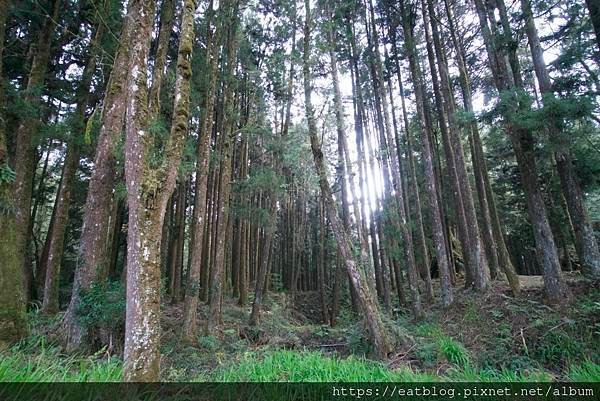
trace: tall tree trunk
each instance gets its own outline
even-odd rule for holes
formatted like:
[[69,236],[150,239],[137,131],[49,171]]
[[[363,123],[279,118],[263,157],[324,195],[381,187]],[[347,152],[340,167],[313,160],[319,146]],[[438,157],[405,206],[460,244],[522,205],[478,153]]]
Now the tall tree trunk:
[[[31,205],[33,186],[33,177],[35,169],[35,137],[40,121],[35,112],[34,115],[27,116],[19,121],[16,134],[15,170],[16,174],[14,185],[16,213],[16,228],[17,256],[22,265],[25,289],[26,302],[30,301],[33,290],[33,274],[29,256],[31,209]],[[33,57],[25,90],[24,97],[30,107],[37,111],[41,105],[44,83],[51,54],[51,43],[61,7],[61,0],[54,0],[52,7],[52,14],[46,16],[42,27],[38,33],[38,37],[33,52]]]
[[463,247],[472,269],[476,290],[485,291],[489,285],[489,268],[481,238],[471,189],[464,158],[464,153],[459,133],[459,128],[456,119],[456,107],[451,87],[447,64],[440,37],[437,20],[432,0],[427,0],[427,4],[422,0],[424,23],[427,28],[427,16],[431,25],[431,30],[440,78],[441,90],[444,100],[443,105],[449,124],[449,133],[452,151],[449,157],[454,158],[458,182],[458,188],[460,192],[467,226],[468,245],[466,249]]
[[357,295],[359,305],[367,324],[370,340],[376,357],[382,359],[386,358],[391,350],[390,340],[382,321],[377,303],[366,283],[366,278],[355,258],[352,244],[340,218],[328,181],[320,143],[311,99],[312,95],[310,65],[310,0],[305,0],[304,48],[303,61],[304,91],[306,114],[308,123],[311,147],[321,190],[326,206],[328,216],[348,273]]
[[[16,224],[14,190],[12,180],[8,178],[0,178],[0,204],[2,208],[0,212],[0,231],[4,234],[0,236],[0,293],[0,346],[17,341],[27,333],[26,315],[26,300],[23,282],[23,272],[21,268],[22,261],[17,254],[17,228]],[[2,63],[0,63],[0,169],[3,173],[11,171],[8,162],[7,144],[5,130],[5,114],[4,79],[2,68]],[[9,0],[0,0],[0,60],[4,50],[4,42],[7,16],[9,11]]]
[[516,84],[520,77],[511,72],[502,49],[496,48],[497,32],[493,36],[487,21],[488,11],[482,0],[474,0],[486,49],[490,66],[493,74],[496,87],[499,92],[513,95],[509,105],[505,100],[508,109],[504,116],[504,123],[513,147],[521,175],[522,183],[527,197],[528,213],[533,230],[536,247],[536,256],[542,269],[547,296],[549,301],[554,303],[563,301],[568,291],[561,276],[559,259],[553,236],[549,225],[538,178],[534,152],[534,141],[532,133],[525,127],[521,126],[510,116],[526,106],[519,102],[517,92],[519,88]]
[[387,99],[385,92],[383,74],[383,68],[379,51],[379,41],[374,16],[372,1],[370,1],[370,9],[372,28],[373,42],[372,49],[376,65],[376,80],[379,91],[382,104],[384,121],[384,130],[386,137],[382,139],[382,150],[390,158],[392,181],[396,202],[396,208],[398,215],[400,232],[402,237],[404,254],[408,276],[408,282],[411,299],[411,304],[412,312],[415,318],[421,318],[423,314],[420,296],[418,286],[418,274],[414,254],[414,248],[411,230],[408,227],[406,212],[404,205],[404,196],[402,182],[402,178],[398,169],[399,163],[398,158],[398,154],[395,150],[395,136],[392,130]]
[[259,323],[263,297],[265,284],[268,270],[268,262],[269,248],[271,247],[273,235],[276,227],[276,222],[277,212],[276,208],[277,204],[277,197],[275,193],[270,194],[269,209],[269,217],[266,228],[265,237],[263,241],[260,263],[255,282],[254,298],[249,323],[250,326],[255,326]]
[[[194,243],[190,244],[191,260],[189,276],[184,302],[183,323],[183,334],[185,339],[189,341],[195,341],[197,334],[197,310],[204,249],[208,248],[204,243],[209,241],[208,225],[205,220],[207,212],[208,179],[210,175],[210,144],[213,128],[213,108],[214,110],[218,58],[217,51],[219,40],[213,33],[211,24],[214,12],[212,8],[212,2],[210,2],[208,13],[207,45],[206,43],[208,83],[205,100],[204,114],[200,131],[197,151],[196,182],[194,197],[193,226],[194,232],[192,236]],[[205,279],[204,286],[206,289],[208,285]],[[205,259],[208,253],[205,249],[204,256]],[[207,265],[205,270],[209,270]]]
[[320,296],[320,301],[322,320],[325,324],[329,322],[329,311],[327,303],[327,298],[325,276],[325,272],[326,238],[325,232],[327,228],[325,222],[324,203],[322,199],[319,199],[318,206],[319,223],[318,260],[317,259],[318,288]]
[[213,265],[213,270],[208,313],[205,328],[205,332],[208,336],[219,323],[221,314],[222,293],[224,284],[224,278],[226,247],[226,233],[230,211],[231,175],[231,158],[233,133],[235,124],[234,117],[235,100],[234,93],[234,74],[237,61],[237,37],[238,11],[239,4],[238,0],[233,0],[224,6],[227,14],[225,27],[227,27],[229,34],[227,41],[226,58],[227,62],[226,71],[228,82],[224,90],[223,111],[224,113],[220,141],[222,141],[219,180],[219,200],[217,206],[217,219],[215,251],[215,257]]
[[151,86],[149,92],[149,115],[157,119],[160,109],[160,98],[162,83],[166,68],[167,55],[169,48],[169,41],[174,23],[174,18],[175,0],[163,0],[160,7],[160,27],[159,31],[152,75]]
[[170,244],[172,249],[171,254],[171,260],[169,272],[169,288],[172,303],[178,303],[181,293],[181,274],[183,267],[183,250],[185,227],[186,194],[187,195],[185,178],[180,176],[176,191],[176,203],[173,228],[174,230],[174,237],[171,239]]
[[[90,94],[92,79],[95,73],[97,54],[104,31],[104,24],[99,22],[96,25],[95,33],[91,43],[86,65],[83,71],[81,80],[76,94],[77,102],[74,118],[76,124],[73,131],[79,136],[71,138],[67,143],[67,149],[60,183],[56,199],[51,227],[48,234],[47,257],[44,270],[45,274],[42,311],[47,314],[53,314],[58,312],[58,304],[60,268],[63,252],[65,234],[68,222],[71,198],[76,172],[78,168],[80,155],[80,145],[81,137],[85,135],[86,126],[85,121],[85,111],[90,101]],[[111,2],[105,1],[104,12],[108,12],[107,6]]]
[[192,48],[194,44],[194,16],[196,5],[195,0],[185,0],[182,14],[181,33],[178,52],[172,123],[170,135],[165,146],[164,157],[157,166],[151,166],[150,159],[154,139],[149,131],[147,88],[147,78],[146,74],[154,9],[154,3],[134,0],[130,3],[134,23],[132,29],[133,46],[129,63],[127,86],[128,93],[125,154],[125,169],[129,208],[127,278],[127,292],[124,367],[124,378],[128,381],[157,381],[160,367],[159,343],[160,339],[160,248],[163,222],[167,203],[176,183],[176,178],[188,130]]
[[[495,252],[498,266],[505,273],[514,296],[519,295],[520,289],[518,276],[513,265],[505,242],[502,228],[495,203],[494,195],[492,191],[477,122],[473,120],[471,124],[469,137],[476,185],[483,223],[482,231],[484,236],[488,235],[485,231],[487,226],[491,231],[491,238],[487,239],[489,243],[488,247],[491,254],[489,258],[491,265],[495,264],[494,257]],[[472,113],[473,109],[470,81],[466,63],[465,50],[463,44],[456,31],[452,9],[449,4],[448,0],[444,0],[445,9],[447,14],[451,38],[456,51],[456,58],[459,69],[459,79],[463,96],[463,103],[466,110]]]
[[422,138],[422,148],[429,199],[429,207],[436,257],[439,270],[443,305],[448,306],[453,302],[452,285],[450,279],[450,264],[448,258],[448,252],[442,220],[442,212],[438,196],[438,182],[435,174],[432,147],[430,140],[429,125],[426,121],[429,117],[426,108],[425,94],[414,36],[414,16],[410,15],[402,3],[401,8],[404,32],[404,42],[410,66],[411,74],[415,92],[417,112],[421,126]]
[[[581,264],[581,271],[587,276],[594,279],[600,279],[600,253],[586,207],[584,203],[583,194],[580,184],[577,179],[573,166],[571,154],[564,132],[564,123],[560,118],[554,117],[547,124],[550,140],[554,150],[554,156],[560,179],[562,191],[565,197],[575,234],[576,247]],[[520,0],[526,23],[526,30],[533,61],[535,72],[541,93],[544,106],[551,107],[556,102],[549,74],[544,60],[543,53],[529,0]]]
[[117,52],[103,102],[102,120],[92,174],[89,183],[84,211],[78,263],[76,267],[70,303],[63,319],[63,324],[66,335],[64,340],[68,349],[76,349],[88,342],[87,335],[76,315],[82,293],[86,292],[95,284],[103,282],[106,278],[108,254],[107,243],[113,189],[116,173],[114,150],[122,130],[125,114],[127,90],[126,85],[131,38],[132,17],[129,12],[126,17]]

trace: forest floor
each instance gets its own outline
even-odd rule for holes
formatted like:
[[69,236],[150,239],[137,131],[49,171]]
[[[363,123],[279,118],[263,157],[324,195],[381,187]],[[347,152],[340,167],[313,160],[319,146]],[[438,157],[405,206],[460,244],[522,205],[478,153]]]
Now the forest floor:
[[[404,309],[394,310],[394,318],[386,322],[400,340],[389,360],[384,363],[368,360],[369,348],[362,326],[347,305],[343,307],[336,327],[322,325],[317,293],[299,293],[292,309],[290,297],[282,293],[269,293],[258,329],[246,326],[251,306],[240,307],[231,299],[224,301],[221,326],[213,336],[199,336],[197,344],[186,345],[180,339],[182,305],[164,305],[163,317],[161,380],[168,381],[430,381],[444,380],[467,381],[540,381],[551,380],[600,381],[600,286],[582,280],[577,274],[567,274],[567,280],[573,295],[572,300],[557,308],[543,304],[541,277],[521,277],[523,292],[519,298],[512,298],[507,284],[497,281],[485,296],[457,289],[455,303],[445,311],[435,304],[428,307],[426,320],[414,323]],[[51,319],[30,313],[31,335],[18,345],[0,351],[0,381],[112,381],[121,379],[122,364],[117,351],[114,356],[105,348],[91,356],[69,355],[62,353],[53,331],[61,317]],[[201,320],[207,307],[201,306]]]

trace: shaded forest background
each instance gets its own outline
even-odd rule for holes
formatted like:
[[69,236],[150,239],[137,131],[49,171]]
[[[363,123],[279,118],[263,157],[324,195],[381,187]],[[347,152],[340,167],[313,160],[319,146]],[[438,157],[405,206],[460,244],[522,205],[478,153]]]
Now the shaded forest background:
[[[117,0],[0,0],[0,308],[1,380],[326,380],[547,379],[598,380],[600,178],[600,6],[594,0],[519,0],[299,1],[281,0],[163,1]],[[73,376],[52,376],[56,367],[72,373],[82,357],[90,365]],[[340,376],[319,376],[313,369],[334,363]],[[31,357],[54,366],[46,376],[31,367]],[[357,360],[358,354],[383,362]],[[226,364],[228,358],[239,365],[239,371]]]

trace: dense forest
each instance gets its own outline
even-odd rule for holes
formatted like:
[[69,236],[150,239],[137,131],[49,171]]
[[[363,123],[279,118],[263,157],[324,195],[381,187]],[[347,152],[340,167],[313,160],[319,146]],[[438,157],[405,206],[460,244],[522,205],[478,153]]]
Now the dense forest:
[[0,381],[172,381],[551,380],[600,381],[600,4],[594,0],[113,0],[0,0]]

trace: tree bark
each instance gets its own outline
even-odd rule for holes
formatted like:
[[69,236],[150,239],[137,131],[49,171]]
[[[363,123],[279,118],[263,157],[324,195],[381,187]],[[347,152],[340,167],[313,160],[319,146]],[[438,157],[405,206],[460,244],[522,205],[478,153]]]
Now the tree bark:
[[430,22],[433,41],[440,76],[441,90],[444,102],[443,107],[449,123],[448,131],[450,138],[452,151],[450,156],[455,160],[458,187],[462,201],[466,221],[468,222],[467,227],[468,244],[467,248],[463,248],[463,253],[467,254],[474,278],[475,286],[478,291],[486,291],[489,286],[489,268],[481,238],[471,189],[465,163],[463,149],[456,120],[456,107],[450,84],[450,80],[437,22],[432,0],[427,0],[427,7],[425,7],[425,0],[422,0],[422,4],[425,23],[428,16]]
[[175,0],[163,0],[160,7],[160,25],[152,74],[151,86],[149,92],[149,115],[156,119],[159,115],[161,102],[160,101],[163,78],[165,74],[167,58],[167,54],[169,49],[169,41],[174,23],[174,18]]
[[260,263],[255,282],[254,298],[249,323],[250,326],[255,326],[259,324],[264,290],[268,269],[269,251],[272,244],[273,235],[276,227],[277,213],[276,207],[277,205],[277,197],[275,193],[270,194],[269,211],[269,219],[267,223],[264,241],[263,244]]
[[221,314],[221,304],[224,281],[226,246],[226,233],[230,216],[231,172],[232,168],[231,163],[232,141],[234,133],[234,110],[235,106],[234,89],[234,74],[237,63],[237,37],[238,11],[239,4],[238,0],[233,0],[224,6],[227,14],[225,27],[229,30],[226,53],[226,74],[228,82],[225,88],[223,107],[224,113],[220,141],[222,141],[219,180],[219,199],[217,209],[217,218],[215,252],[213,267],[211,289],[209,297],[209,308],[205,328],[205,334],[210,335],[219,323]]
[[448,254],[442,220],[442,212],[438,198],[438,184],[435,174],[432,153],[432,145],[429,139],[428,124],[425,120],[429,118],[425,108],[425,93],[423,85],[422,76],[418,60],[418,56],[413,34],[414,24],[414,16],[410,15],[402,3],[401,8],[404,32],[404,42],[410,66],[411,74],[415,92],[417,111],[421,127],[422,139],[422,148],[429,199],[429,208],[436,256],[439,270],[443,305],[448,306],[453,302],[452,285],[450,279],[450,266],[448,258]]
[[[35,135],[39,127],[40,119],[35,115],[29,115],[19,121],[16,134],[15,167],[16,175],[14,185],[16,213],[16,226],[17,256],[22,265],[25,289],[26,302],[30,301],[33,291],[33,274],[29,256],[29,247],[31,236],[30,226],[31,218],[31,205],[33,186],[33,179],[35,168]],[[24,98],[30,106],[37,111],[41,103],[44,83],[51,54],[51,43],[61,7],[61,0],[54,0],[52,7],[52,14],[46,16],[42,27],[38,33],[38,38],[34,47],[31,65],[26,87],[24,93]]]
[[[469,138],[475,175],[475,180],[484,228],[481,228],[485,238],[488,234],[485,232],[486,228],[491,229],[491,237],[487,239],[488,245],[489,259],[492,266],[496,263],[506,276],[514,296],[519,296],[520,289],[518,276],[513,265],[505,242],[502,228],[495,203],[494,195],[492,191],[477,122],[472,121]],[[456,58],[459,69],[459,78],[463,96],[463,105],[468,112],[473,113],[472,99],[469,75],[466,66],[466,59],[464,46],[456,31],[452,10],[447,0],[444,0],[451,37],[456,51]]]
[[155,3],[132,0],[132,36],[134,45],[131,51],[127,81],[128,92],[125,155],[125,171],[129,206],[126,315],[124,366],[124,377],[126,381],[156,381],[159,375],[160,363],[159,347],[160,335],[160,249],[162,230],[166,206],[173,190],[188,130],[191,69],[191,58],[194,41],[194,16],[196,5],[195,0],[185,0],[182,15],[182,26],[178,52],[172,123],[170,135],[165,146],[163,159],[156,166],[151,164],[150,160],[154,139],[149,131],[149,113],[146,75]]
[[414,254],[414,248],[412,234],[408,227],[406,212],[404,205],[404,195],[402,183],[402,178],[398,169],[399,163],[398,154],[395,150],[395,136],[392,130],[388,107],[387,97],[385,93],[383,74],[383,68],[379,51],[379,41],[374,16],[372,1],[370,1],[370,8],[373,43],[373,54],[376,66],[376,72],[375,76],[381,99],[383,112],[385,138],[382,138],[382,150],[390,160],[393,189],[395,194],[396,206],[399,227],[403,243],[404,257],[405,257],[409,288],[411,299],[411,307],[414,318],[420,319],[423,315],[421,301],[418,286],[418,274]]
[[[0,236],[0,294],[0,346],[17,341],[26,335],[27,331],[26,312],[26,302],[23,272],[21,268],[22,261],[17,254],[17,228],[16,223],[14,189],[12,179],[5,175],[13,170],[9,168],[5,124],[5,115],[4,78],[2,68],[2,63],[0,63],[0,195],[0,231],[4,234]],[[9,0],[0,0],[0,60],[4,50],[4,45],[6,22],[9,10]]]
[[[215,94],[217,71],[217,49],[220,38],[213,33],[211,24],[214,12],[210,2],[208,13],[208,23],[206,51],[207,57],[208,88],[206,92],[204,114],[200,131],[197,152],[198,160],[196,166],[196,183],[194,196],[193,229],[194,244],[190,244],[191,260],[188,285],[184,301],[183,324],[183,336],[188,341],[195,341],[197,334],[197,312],[203,257],[203,249],[209,248],[205,245],[209,239],[208,224],[206,224],[208,183],[208,179],[210,175],[210,143],[213,127],[213,112],[215,101]],[[208,286],[207,280],[204,280],[204,288]],[[209,253],[205,250],[204,259]]]
[[79,259],[76,267],[71,298],[67,311],[63,319],[63,326],[66,333],[64,341],[68,349],[74,350],[88,342],[87,336],[76,315],[82,293],[89,290],[94,284],[103,282],[106,277],[108,256],[107,243],[113,189],[116,173],[114,150],[123,126],[126,106],[126,81],[128,70],[128,62],[131,43],[131,14],[126,15],[117,52],[103,102],[102,120],[92,174],[90,179],[84,211],[82,230],[80,240]]
[[518,99],[518,87],[515,82],[519,81],[511,72],[502,49],[496,49],[497,32],[493,35],[487,20],[488,12],[482,0],[474,0],[486,49],[495,84],[498,91],[512,97],[509,104],[505,101],[507,109],[504,114],[504,124],[514,149],[521,176],[523,186],[527,197],[528,213],[533,230],[536,247],[536,255],[542,269],[547,297],[550,302],[555,303],[564,301],[568,291],[563,281],[560,269],[560,264],[553,236],[548,222],[546,209],[539,184],[534,152],[534,140],[531,132],[514,121],[511,116],[525,107]]
[[[60,267],[63,254],[64,239],[69,217],[69,210],[71,202],[71,194],[75,180],[75,176],[79,165],[81,137],[73,137],[67,143],[67,149],[60,183],[56,199],[51,227],[48,234],[47,259],[43,262],[45,266],[44,270],[45,274],[42,310],[44,314],[55,314],[59,308],[59,289]],[[86,65],[83,71],[76,96],[77,102],[74,118],[76,125],[73,129],[80,136],[84,136],[85,127],[85,111],[90,101],[90,93],[92,80],[95,73],[98,48],[104,32],[104,23],[97,23],[94,36],[91,43]],[[105,5],[104,11],[108,12]],[[109,4],[108,0],[105,4]]]

